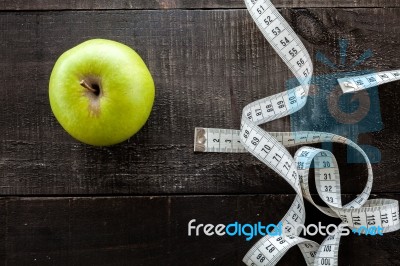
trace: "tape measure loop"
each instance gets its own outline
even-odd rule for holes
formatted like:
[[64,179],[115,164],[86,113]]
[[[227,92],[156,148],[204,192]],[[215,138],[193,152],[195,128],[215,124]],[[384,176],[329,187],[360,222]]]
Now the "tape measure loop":
[[[303,197],[328,216],[338,217],[343,221],[339,226],[351,228],[354,234],[372,234],[392,232],[399,229],[399,205],[396,200],[384,199],[368,200],[372,188],[373,178],[372,166],[366,153],[354,142],[344,137],[330,133],[309,131],[301,132],[265,132],[259,125],[291,114],[301,109],[306,103],[313,70],[313,66],[308,52],[299,38],[269,0],[245,0],[246,7],[262,33],[277,53],[299,81],[300,86],[253,102],[243,108],[240,130],[215,129],[211,128],[196,128],[194,146],[195,152],[249,152],[287,181],[297,194],[291,206],[281,221],[283,232],[278,236],[267,235],[259,240],[244,256],[243,261],[246,265],[256,266],[275,265],[290,248],[298,245],[308,265],[337,265],[339,244],[342,232],[338,231],[327,237],[320,245],[312,241],[299,237],[301,227],[305,221],[305,213]],[[359,151],[365,160],[368,172],[367,183],[362,193],[342,207],[339,170],[336,159],[331,152],[311,147],[301,147],[293,157],[286,148],[294,146],[313,144],[324,142],[334,142],[348,145]],[[396,80],[400,80],[400,71],[389,71],[358,77],[339,79],[339,83],[345,93],[353,92]],[[313,162],[317,192],[328,207],[318,205],[313,201],[309,188],[308,176]]]

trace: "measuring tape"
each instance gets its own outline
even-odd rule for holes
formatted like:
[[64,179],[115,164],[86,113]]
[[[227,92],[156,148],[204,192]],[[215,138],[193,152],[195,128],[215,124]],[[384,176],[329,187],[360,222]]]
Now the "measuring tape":
[[[398,201],[389,199],[380,199],[368,200],[372,188],[373,176],[371,164],[366,154],[357,144],[342,136],[323,132],[265,132],[259,125],[291,114],[301,109],[306,103],[313,71],[313,67],[309,54],[299,38],[269,0],[245,0],[247,9],[264,36],[296,77],[300,85],[294,88],[251,103],[243,108],[240,130],[204,128],[195,128],[194,152],[223,152],[234,153],[249,152],[287,181],[296,192],[295,200],[281,221],[285,233],[279,236],[265,236],[252,247],[243,258],[243,262],[250,266],[275,265],[290,248],[297,245],[300,249],[308,265],[337,265],[340,236],[339,231],[328,237],[321,244],[299,237],[301,232],[293,229],[305,223],[304,198],[327,215],[341,219],[343,225],[362,233],[376,234],[380,226],[382,234],[400,229]],[[293,146],[319,143],[332,142],[348,145],[359,151],[366,161],[368,173],[367,183],[362,193],[349,203],[343,206],[341,200],[340,178],[338,166],[334,155],[328,151],[306,146],[299,149],[293,158],[286,148]],[[339,79],[339,83],[346,94],[400,79],[400,71],[387,71],[375,74]],[[308,175],[313,162],[317,192],[328,207],[320,206],[313,201],[309,188]]]
[[354,92],[367,89],[373,87],[387,83],[395,81],[400,80],[400,70],[395,70],[393,71],[387,71],[376,73],[359,76],[355,77],[351,77],[338,79],[339,84],[345,94],[346,93]]

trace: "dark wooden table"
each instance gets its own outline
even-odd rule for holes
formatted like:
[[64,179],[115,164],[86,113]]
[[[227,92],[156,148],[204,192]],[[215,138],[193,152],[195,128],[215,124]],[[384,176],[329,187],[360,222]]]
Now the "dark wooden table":
[[[294,192],[286,182],[248,154],[193,154],[193,134],[195,126],[230,128],[239,128],[241,110],[248,102],[285,90],[284,83],[292,76],[258,30],[245,9],[243,0],[186,0],[133,0],[113,1],[1,0],[0,5],[0,192],[0,261],[4,265],[243,265],[241,259],[256,240],[248,242],[242,237],[187,237],[187,223],[194,218],[199,223],[257,222],[276,223],[283,216],[294,198]],[[140,132],[127,142],[112,147],[98,148],[78,143],[63,131],[51,112],[48,97],[48,81],[53,65],[62,52],[90,38],[106,38],[120,41],[134,48],[148,64],[156,83],[156,101],[150,120]],[[372,49],[373,56],[354,69],[390,70],[400,68],[400,2],[396,0],[301,0],[297,1],[275,0],[276,5],[301,37],[314,60],[316,76],[332,73],[332,69],[315,60],[318,50],[334,62],[338,62],[339,50],[338,39],[349,40],[348,60],[354,62],[365,50]],[[380,110],[383,128],[376,132],[366,132],[360,136],[360,142],[376,146],[382,154],[381,162],[372,165],[375,176],[372,197],[400,199],[399,143],[400,82],[379,87]],[[400,265],[399,231],[381,237],[353,236],[343,237],[339,252],[341,265]],[[346,164],[346,148],[334,146],[342,174],[343,198],[348,201],[361,191],[366,181],[365,164]],[[340,223],[337,219],[328,218],[307,203],[307,222]],[[303,265],[304,261],[298,248],[292,248],[279,265]],[[290,117],[265,125],[268,131],[291,131]]]

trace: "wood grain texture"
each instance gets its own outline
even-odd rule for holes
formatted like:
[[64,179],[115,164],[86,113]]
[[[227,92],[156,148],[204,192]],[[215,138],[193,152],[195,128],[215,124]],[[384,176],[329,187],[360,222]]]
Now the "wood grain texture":
[[[285,90],[292,76],[252,22],[241,0],[128,0],[116,1],[0,0],[0,103],[0,195],[9,197],[0,197],[0,265],[175,265],[216,265],[220,266],[243,265],[241,258],[257,240],[248,241],[239,237],[187,237],[187,223],[194,218],[200,223],[232,223],[278,222],[288,209],[294,197],[291,187],[281,178],[248,154],[193,154],[194,126],[238,128],[242,109],[249,102]],[[157,92],[154,110],[146,126],[126,143],[106,148],[89,147],[74,140],[64,132],[51,113],[47,93],[49,75],[56,60],[64,51],[89,38],[107,38],[123,42],[137,50],[149,66],[155,80]],[[273,0],[297,32],[301,36],[313,59],[320,85],[315,86],[315,93],[331,81],[333,71],[343,75],[351,71],[366,70],[378,71],[399,68],[400,4],[399,0],[296,0]],[[400,82],[379,87],[380,112],[383,128],[376,132],[367,132],[359,136],[359,143],[372,145],[381,151],[381,162],[373,165],[375,176],[372,198],[400,199],[399,162],[398,105]],[[399,231],[379,237],[351,236],[342,238],[339,254],[339,265],[400,265],[398,242],[400,235]],[[363,164],[346,164],[346,146],[334,145],[333,150],[339,161],[344,202],[348,202],[361,191],[366,181],[366,170]],[[306,125],[319,110],[317,97],[310,97],[310,104],[305,107],[306,115],[300,119],[293,117],[275,121],[264,126],[268,131],[287,131],[292,129],[295,122]],[[325,225],[340,222],[326,216],[306,202],[307,224],[321,222]],[[293,248],[278,265],[304,265],[304,260],[298,248]],[[348,40],[347,65],[340,66],[339,38]],[[374,55],[356,68],[348,67],[369,48]],[[335,70],[315,60],[318,50],[338,66]],[[312,193],[316,194],[315,185],[311,182]],[[372,124],[380,122],[372,119],[366,122]],[[323,238],[316,236],[313,240],[321,242]],[[363,131],[353,127],[349,130]],[[319,203],[318,194],[314,198]]]
[[[0,78],[2,82],[0,102],[0,191],[1,195],[100,194],[133,194],[137,195],[175,193],[292,193],[291,187],[269,169],[247,154],[193,154],[193,134],[195,126],[230,128],[239,128],[241,109],[249,102],[284,90],[285,82],[292,77],[284,65],[259,32],[245,10],[203,11],[179,11],[17,12],[0,13]],[[148,64],[156,83],[156,100],[153,112],[146,126],[128,142],[108,148],[96,148],[79,143],[71,138],[59,125],[52,114],[47,94],[49,76],[56,59],[66,50],[89,38],[109,38],[125,43],[137,50]],[[319,50],[336,63],[339,55],[338,38],[349,39],[348,61],[354,62],[366,49],[371,49],[375,55],[362,64],[359,69],[385,70],[398,68],[399,56],[397,43],[400,39],[399,8],[382,9],[318,9],[284,10],[283,14],[303,38],[312,58]],[[398,166],[400,158],[396,152],[399,147],[398,121],[393,114],[399,113],[398,94],[399,83],[391,83],[380,88],[383,128],[379,133],[365,133],[362,142],[376,146],[382,152],[382,163],[374,165],[375,177],[373,191],[377,193],[399,191]],[[366,181],[365,165],[345,164],[346,147],[337,146],[335,150],[341,164],[341,172],[349,174],[342,180],[345,193],[359,193]],[[287,131],[291,129],[289,118],[267,124],[265,128],[270,131]],[[315,61],[317,75],[330,74],[332,69]]]
[[[155,0],[134,0],[112,1],[103,0],[87,1],[72,1],[50,0],[32,0],[28,1],[20,0],[3,0],[0,4],[0,10],[84,10],[88,9],[92,10],[119,9],[222,9],[245,8],[244,0]],[[400,3],[396,0],[342,0],[338,1],[332,0],[299,0],[295,1],[289,0],[273,0],[272,2],[278,7],[291,7],[295,8],[314,7],[350,7],[354,8],[367,7],[399,7]]]
[[[174,266],[187,265],[215,265],[222,266],[243,265],[241,259],[258,238],[247,242],[243,237],[188,236],[187,225],[190,220],[196,219],[196,223],[227,224],[237,221],[241,223],[256,223],[260,221],[264,224],[277,223],[287,210],[294,199],[294,195],[255,195],[227,196],[142,197],[86,198],[5,198],[0,199],[0,262],[4,265],[120,265],[135,265],[139,266],[156,265]],[[396,265],[400,263],[398,245],[399,231],[379,237],[371,237],[351,235],[343,238],[339,251],[340,265]],[[306,204],[307,220],[305,224],[321,222],[325,226],[331,223],[338,224],[338,220],[322,215],[316,208]],[[306,265],[298,248],[294,246],[281,261],[279,265]],[[317,236],[310,239],[320,242],[324,237]],[[398,193],[389,197],[400,198]]]

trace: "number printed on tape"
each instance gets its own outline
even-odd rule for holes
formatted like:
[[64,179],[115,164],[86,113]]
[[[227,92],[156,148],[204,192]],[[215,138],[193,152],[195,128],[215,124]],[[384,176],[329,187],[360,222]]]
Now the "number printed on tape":
[[[229,152],[238,153],[249,152],[287,181],[297,193],[294,202],[281,220],[284,229],[288,229],[284,236],[264,236],[244,255],[243,262],[250,266],[275,265],[290,248],[297,245],[303,254],[308,265],[338,265],[339,232],[326,238],[321,244],[299,237],[299,231],[289,229],[305,223],[305,217],[303,197],[328,216],[339,218],[352,229],[362,233],[369,233],[362,229],[372,230],[379,226],[384,234],[400,229],[398,201],[389,199],[378,199],[368,200],[372,188],[373,176],[371,164],[366,154],[357,144],[346,138],[338,135],[322,132],[266,132],[258,125],[295,113],[305,105],[314,68],[308,52],[293,30],[269,0],[245,0],[246,6],[251,16],[266,39],[299,81],[298,87],[258,100],[245,106],[242,110],[241,130],[208,128],[195,128],[194,148],[195,152]],[[334,156],[330,151],[309,147],[301,147],[292,158],[286,147],[322,142],[334,142],[348,145],[356,149],[364,157],[368,172],[367,183],[362,193],[346,205],[342,206],[339,170]],[[394,70],[354,77],[349,77],[337,80],[344,93],[349,93],[365,89],[400,79],[400,70]],[[314,162],[315,181],[318,194],[328,207],[320,206],[313,201],[309,188],[308,176],[312,162]]]

